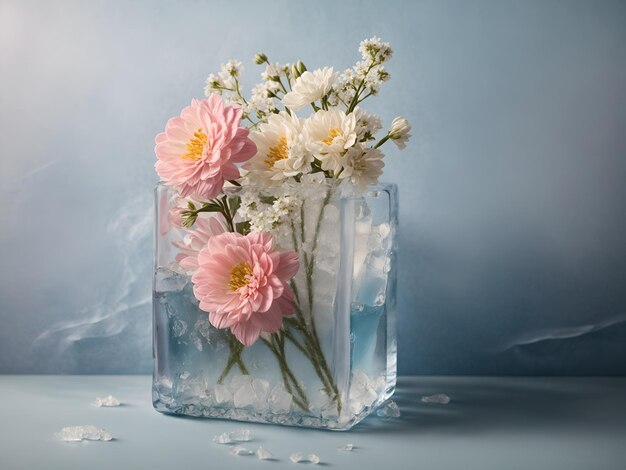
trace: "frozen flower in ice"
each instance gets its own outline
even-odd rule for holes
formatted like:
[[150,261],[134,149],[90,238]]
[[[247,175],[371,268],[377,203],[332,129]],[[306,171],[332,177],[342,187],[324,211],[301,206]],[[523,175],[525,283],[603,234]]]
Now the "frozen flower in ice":
[[350,149],[340,158],[339,164],[341,169],[337,176],[340,179],[349,179],[353,184],[361,189],[365,189],[369,185],[377,183],[384,167],[383,154],[379,149],[362,147],[359,143]]
[[200,214],[194,224],[192,229],[188,230],[182,240],[172,242],[181,252],[176,256],[176,260],[183,269],[192,271],[198,268],[197,259],[198,254],[206,245],[211,238],[224,232],[224,227],[213,214],[208,214],[206,218]]
[[236,164],[249,160],[256,153],[256,146],[248,137],[249,130],[239,126],[243,110],[225,105],[220,96],[214,93],[206,100],[192,100],[191,105],[183,109],[179,117],[171,118],[168,122],[165,131],[157,136],[155,150],[158,160],[155,166],[157,172],[166,184],[177,189],[182,197],[193,195],[203,198],[210,199],[218,195],[222,189],[225,180],[237,179],[240,175]]
[[262,232],[251,233],[246,236],[229,232],[212,237],[198,255],[198,268],[192,277],[194,295],[200,301],[199,308],[209,314],[209,321],[216,328],[230,328],[235,337],[244,345],[249,346],[257,340],[262,332],[277,332],[282,324],[282,317],[293,313],[293,293],[288,283],[299,269],[298,255],[294,252],[280,252],[274,249],[274,240],[270,234]]
[[411,136],[410,132],[411,130],[411,126],[409,122],[403,117],[396,117],[393,121],[389,133],[389,137],[401,150],[406,148],[406,143]]
[[356,129],[356,116],[352,113],[347,115],[341,110],[334,109],[327,111],[321,110],[314,114],[306,120],[304,125],[309,148],[313,155],[321,161],[323,170],[337,171],[338,160],[342,153],[355,144],[357,138]]
[[321,98],[330,92],[337,76],[332,67],[324,67],[326,68],[316,70],[312,72],[306,70],[296,79],[291,91],[286,94],[283,98],[283,104],[287,107],[296,111]]
[[311,171],[312,155],[308,150],[301,120],[296,115],[290,116],[286,113],[282,113],[270,115],[267,122],[259,125],[257,130],[251,134],[251,138],[257,146],[257,154],[244,165],[244,169],[248,170],[247,180],[268,185],[278,185],[282,179]]

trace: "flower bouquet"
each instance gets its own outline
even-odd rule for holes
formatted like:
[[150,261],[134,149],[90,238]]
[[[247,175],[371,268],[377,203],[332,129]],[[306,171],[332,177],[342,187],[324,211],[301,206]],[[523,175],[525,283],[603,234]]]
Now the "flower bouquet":
[[390,140],[402,149],[411,135],[408,121],[397,117],[382,138],[375,137],[382,128],[380,120],[359,106],[390,78],[384,66],[393,54],[389,45],[374,37],[360,43],[361,61],[339,75],[330,67],[309,71],[301,61],[284,65],[271,63],[265,54],[257,54],[253,62],[265,68],[261,81],[245,99],[240,83],[242,63],[230,60],[218,74],[208,76],[205,92],[207,99],[195,100],[167,123],[165,131],[156,137],[156,170],[162,181],[156,188],[157,213],[154,285],[154,357],[153,403],[157,410],[169,413],[347,430],[392,395],[396,382],[395,307],[395,236],[397,221],[397,192],[394,185],[377,183],[384,165],[381,145]]

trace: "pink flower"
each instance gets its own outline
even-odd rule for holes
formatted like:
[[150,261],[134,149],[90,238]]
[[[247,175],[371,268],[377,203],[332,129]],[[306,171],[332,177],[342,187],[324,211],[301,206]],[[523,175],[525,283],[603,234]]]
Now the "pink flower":
[[224,228],[214,215],[210,215],[209,218],[204,218],[201,213],[191,229],[187,229],[187,232],[181,241],[173,241],[173,245],[180,249],[180,253],[176,256],[176,260],[183,269],[194,271],[198,268],[197,258],[200,251],[206,246],[211,238],[224,232]]
[[205,100],[192,100],[191,105],[183,109],[179,117],[170,118],[164,132],[157,135],[155,151],[158,159],[155,165],[155,169],[164,182],[177,189],[182,197],[193,195],[206,199],[214,198],[221,192],[225,180],[233,180],[240,177],[239,170],[235,164],[247,161],[256,153],[256,146],[248,137],[249,129],[239,126],[242,114],[242,109],[230,106],[225,106],[220,96],[215,93]]
[[197,261],[199,267],[192,277],[195,297],[200,300],[200,309],[209,313],[209,322],[217,328],[230,328],[232,332],[241,343],[248,346],[254,343],[262,332],[272,333],[280,330],[283,316],[290,315],[294,312],[293,293],[287,282],[297,273],[299,266],[298,255],[294,252],[281,252],[274,250],[274,240],[268,232],[255,232],[245,236],[235,233],[228,232],[212,237],[208,242],[207,246],[200,251]]

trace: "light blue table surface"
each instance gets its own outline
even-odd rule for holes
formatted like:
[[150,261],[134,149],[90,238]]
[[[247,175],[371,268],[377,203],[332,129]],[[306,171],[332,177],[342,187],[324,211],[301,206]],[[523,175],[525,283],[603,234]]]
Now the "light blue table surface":
[[[402,411],[402,417],[390,421],[371,416],[349,432],[333,432],[203,419],[189,419],[163,415],[153,410],[150,401],[150,378],[146,376],[0,376],[0,469],[229,469],[297,468],[287,457],[295,451],[318,454],[324,467],[366,469],[580,469],[623,470],[626,466],[626,378],[498,378],[468,377],[401,377],[395,398]],[[271,451],[277,459],[261,462],[254,457],[230,456],[227,446],[214,445],[212,439],[215,434],[242,428],[250,428],[253,440],[243,445],[254,450],[260,445]],[[107,429],[115,438],[112,442],[64,443],[53,435],[64,426],[91,424]],[[124,403],[120,408],[97,408],[91,404],[95,397],[112,393]],[[448,406],[420,403],[421,396],[440,392],[448,394],[452,401]],[[336,449],[347,442],[355,445],[354,452],[341,452]]]

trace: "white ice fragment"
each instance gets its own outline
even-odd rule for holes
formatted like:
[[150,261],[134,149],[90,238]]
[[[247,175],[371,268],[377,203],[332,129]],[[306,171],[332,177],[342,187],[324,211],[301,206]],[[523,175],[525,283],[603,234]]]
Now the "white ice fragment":
[[332,222],[339,220],[340,213],[339,208],[332,204],[330,204],[325,207],[324,218],[329,221],[334,221]]
[[86,425],[84,426],[80,426],[64,427],[56,436],[66,442],[76,442],[84,440],[93,440],[112,441],[112,436],[105,430],[92,425]]
[[400,410],[397,404],[393,401],[388,401],[382,408],[377,411],[377,416],[385,418],[397,418],[401,416]]
[[422,402],[427,403],[444,404],[444,405],[449,403],[450,401],[450,397],[445,394],[436,394],[428,396],[423,396],[421,400]]
[[229,389],[225,385],[221,384],[216,384],[213,391],[214,401],[215,399],[216,404],[221,404],[230,402],[232,399],[232,395]]
[[233,398],[234,403],[235,407],[240,408],[248,406],[253,404],[255,400],[255,392],[253,388],[252,383],[248,382],[243,385],[234,393]]
[[309,454],[307,457],[307,459],[310,463],[315,464],[319,464],[320,460],[319,456],[315,454]]
[[353,372],[349,392],[349,401],[350,411],[354,414],[360,413],[364,408],[369,407],[377,400],[378,394],[376,391],[376,382],[370,379],[368,375],[360,369]]
[[188,371],[184,371],[179,375],[180,379],[184,380],[188,379],[191,375],[192,374]]
[[303,461],[304,457],[302,453],[300,452],[295,452],[297,453],[292,453],[289,457],[290,461],[294,463],[298,463],[302,461]]
[[156,272],[155,287],[156,292],[175,292],[182,291],[185,286],[189,283],[191,277],[182,275],[166,269],[161,268]]
[[355,446],[351,443],[348,443],[338,448],[338,450],[343,451],[352,451],[354,447]]
[[256,454],[258,459],[261,460],[267,460],[272,458],[274,456],[269,451],[261,446],[257,449]]
[[120,401],[111,395],[107,395],[109,396],[101,397],[97,397],[93,404],[97,407],[116,407],[121,405]]
[[391,232],[391,228],[389,224],[387,223],[383,223],[378,226],[378,228],[379,234],[382,239],[386,238],[389,234]]
[[214,436],[213,441],[214,443],[221,444],[228,444],[232,443],[232,441],[228,433],[223,433],[218,435]]
[[292,395],[285,390],[283,385],[281,384],[274,386],[268,399],[271,410],[275,412],[288,412],[290,409],[292,401]]
[[248,375],[236,375],[231,379],[230,384],[230,389],[233,393],[233,394],[243,387],[245,385],[251,385],[253,379]]
[[235,455],[242,456],[246,456],[251,455],[254,453],[253,452],[246,448],[242,446],[233,446],[229,448],[229,450],[230,454]]
[[234,431],[230,433],[229,434],[230,439],[234,441],[240,441],[244,442],[246,441],[250,441],[250,430],[246,429],[239,429],[241,430]]
[[254,391],[255,395],[255,407],[260,408],[265,408],[267,405],[267,399],[268,399],[270,383],[266,380],[262,379],[254,379],[252,382],[252,387]]

